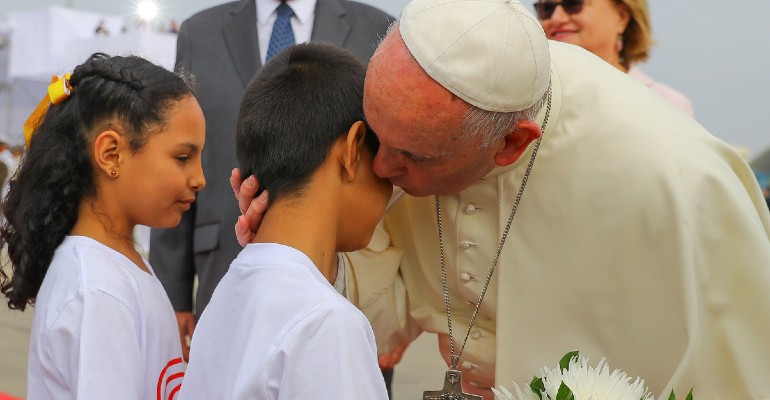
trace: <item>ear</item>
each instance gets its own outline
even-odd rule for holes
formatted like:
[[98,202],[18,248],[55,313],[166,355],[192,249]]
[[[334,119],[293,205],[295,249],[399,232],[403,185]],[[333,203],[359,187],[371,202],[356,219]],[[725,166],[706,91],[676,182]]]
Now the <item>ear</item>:
[[345,137],[345,144],[343,156],[341,160],[345,175],[348,181],[353,181],[356,176],[357,167],[361,157],[362,146],[365,140],[366,130],[365,124],[361,121],[356,121],[350,128]]
[[618,34],[622,34],[625,32],[628,25],[630,21],[630,12],[628,8],[625,4],[616,4],[615,6],[618,13],[618,30],[619,28]]
[[538,124],[532,121],[522,120],[517,125],[514,131],[504,137],[503,147],[495,154],[495,161],[498,166],[506,166],[511,164],[518,160],[531,142],[541,137],[542,133]]
[[93,151],[93,157],[95,165],[101,170],[109,176],[116,177],[118,173],[121,159],[121,153],[125,147],[125,141],[120,134],[112,130],[107,130],[98,134],[94,140]]

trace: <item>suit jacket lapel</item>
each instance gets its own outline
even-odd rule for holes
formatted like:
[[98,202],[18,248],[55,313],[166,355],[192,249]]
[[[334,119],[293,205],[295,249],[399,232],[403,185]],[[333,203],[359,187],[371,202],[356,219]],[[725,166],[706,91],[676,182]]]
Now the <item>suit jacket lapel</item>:
[[256,5],[255,0],[242,0],[232,12],[232,20],[223,27],[223,34],[230,54],[239,77],[246,87],[256,72],[261,66],[258,48],[258,43],[256,23]]
[[313,41],[322,41],[334,44],[339,46],[343,46],[351,28],[346,20],[345,9],[341,6],[337,0],[317,0],[315,11],[315,20],[311,36]]

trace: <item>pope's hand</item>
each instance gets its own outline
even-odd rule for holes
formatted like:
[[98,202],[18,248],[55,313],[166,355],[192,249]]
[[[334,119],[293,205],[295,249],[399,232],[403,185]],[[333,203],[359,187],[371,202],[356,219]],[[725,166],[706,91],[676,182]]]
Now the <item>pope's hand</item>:
[[177,320],[179,329],[184,361],[189,362],[190,341],[191,341],[194,331],[196,323],[192,312],[186,311],[178,311],[175,313]]
[[268,195],[267,191],[263,191],[257,198],[255,196],[259,188],[259,184],[254,176],[250,176],[245,180],[242,179],[240,170],[236,167],[231,173],[230,182],[239,206],[242,215],[237,220],[235,226],[235,234],[240,245],[243,246],[251,242],[257,232],[263,216],[268,206]]
[[408,346],[407,344],[400,347],[393,349],[391,352],[384,354],[378,356],[379,365],[381,370],[388,370],[392,369],[401,361],[403,354]]

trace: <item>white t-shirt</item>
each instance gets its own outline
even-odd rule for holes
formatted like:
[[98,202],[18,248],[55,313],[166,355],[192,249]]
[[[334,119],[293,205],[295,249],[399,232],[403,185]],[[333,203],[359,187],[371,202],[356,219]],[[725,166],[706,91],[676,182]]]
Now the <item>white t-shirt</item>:
[[276,244],[250,244],[243,249],[217,287],[196,328],[191,347],[190,361],[181,394],[182,399],[271,399],[365,399],[369,400],[388,399],[383,378],[378,366],[375,342],[371,328],[365,316],[334,289],[306,255],[293,248]]
[[67,236],[56,251],[37,297],[29,353],[28,399],[174,399],[179,389],[184,373],[179,332],[173,309],[162,286],[155,276],[145,272],[120,253],[90,238],[79,236]]

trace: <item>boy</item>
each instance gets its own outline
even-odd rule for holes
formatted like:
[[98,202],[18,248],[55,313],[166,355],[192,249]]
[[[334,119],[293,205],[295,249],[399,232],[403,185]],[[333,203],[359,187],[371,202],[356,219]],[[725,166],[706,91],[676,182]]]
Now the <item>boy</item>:
[[367,131],[362,109],[365,66],[351,53],[334,45],[309,43],[291,47],[269,61],[249,84],[241,104],[235,146],[244,176],[255,175],[261,187],[269,191],[270,203],[256,236],[235,259],[213,295],[196,328],[181,398],[210,399],[388,399],[378,364],[374,338],[367,319],[331,286],[337,277],[337,252],[357,250],[367,245],[392,193],[392,185],[373,174],[372,162],[377,146],[376,137]]

